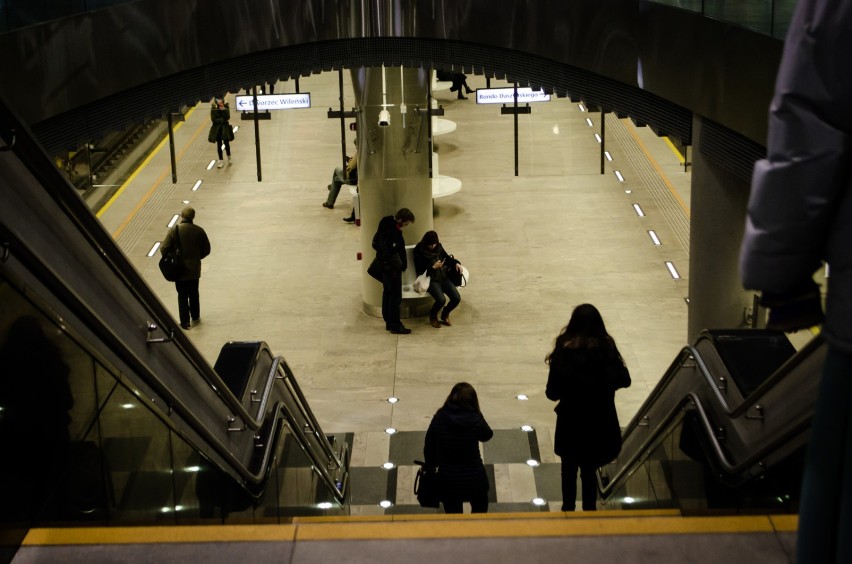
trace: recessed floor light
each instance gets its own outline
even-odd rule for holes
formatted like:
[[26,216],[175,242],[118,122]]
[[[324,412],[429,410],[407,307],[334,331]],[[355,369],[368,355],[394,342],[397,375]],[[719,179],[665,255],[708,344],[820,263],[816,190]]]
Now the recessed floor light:
[[534,429],[532,426],[528,425],[523,425],[522,427],[521,425],[521,430],[525,432],[530,432],[534,430]]
[[325,501],[327,502],[321,502],[317,504],[317,507],[321,509],[329,509],[333,507],[333,503]]
[[395,397],[389,397],[388,399],[387,397],[387,402],[393,404],[399,402],[399,398]]
[[635,499],[631,497],[628,496],[628,497],[623,498],[623,502],[629,504],[631,504],[635,502]]
[[673,279],[680,279],[680,276],[673,263],[673,262],[669,261],[665,261],[666,266],[670,273]]
[[201,186],[202,182],[202,180],[200,179],[198,180],[197,180],[192,188],[192,191],[197,191],[200,186]]
[[599,144],[602,143],[602,139],[600,135],[601,134],[595,133],[594,136],[596,140]]
[[158,241],[154,243],[154,244],[147,254],[148,257],[152,257],[157,251],[159,248],[162,242]]
[[612,161],[613,159],[613,158],[609,151],[604,151],[604,154],[608,161]]
[[639,204],[638,204],[633,203],[632,206],[639,217],[644,217],[645,213],[642,209]]
[[388,428],[384,430],[386,431],[385,432],[390,435],[394,434],[398,431],[394,428]]
[[521,401],[525,401],[529,399],[527,395],[525,394],[518,394],[516,397],[517,399]]
[[538,506],[542,506],[546,505],[547,501],[541,498],[537,497],[533,499],[532,500],[532,504]]
[[586,118],[586,120],[585,120],[588,126],[591,127],[593,126],[593,122],[592,122],[591,118]]
[[393,469],[395,466],[396,465],[392,462],[389,461],[382,464],[382,468],[388,470]]
[[619,170],[615,170],[614,173],[620,182],[624,182],[624,178],[622,174]]
[[174,214],[169,222],[168,221],[167,227],[169,227],[170,228],[176,224],[180,217],[180,214]]
[[659,246],[657,245],[661,245],[661,242],[654,230],[648,230],[649,237],[650,237],[654,245]]
[[216,164],[216,160],[214,159],[213,161],[212,159],[206,168],[207,170],[211,170],[215,165]]
[[393,506],[392,502],[388,500],[383,500],[379,502],[379,506],[383,508],[389,508]]
[[536,467],[540,465],[540,462],[534,459],[530,459],[526,461],[527,465],[531,467]]

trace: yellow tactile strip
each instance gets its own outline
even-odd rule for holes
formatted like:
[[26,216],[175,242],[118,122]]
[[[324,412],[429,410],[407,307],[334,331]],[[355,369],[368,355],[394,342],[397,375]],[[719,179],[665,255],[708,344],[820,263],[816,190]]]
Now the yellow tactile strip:
[[[47,529],[32,529],[24,540],[24,546],[213,542],[291,542],[341,540],[385,540],[443,538],[536,537],[584,536],[768,533],[796,531],[798,517],[790,515],[762,516],[685,517],[671,515],[643,516],[628,516],[619,511],[617,516],[585,517],[567,513],[535,514],[535,518],[510,514],[485,518],[481,516],[430,516],[403,520],[353,518],[331,522],[303,522],[286,525],[178,526],[166,527],[122,527]],[[538,515],[554,515],[540,519]]]

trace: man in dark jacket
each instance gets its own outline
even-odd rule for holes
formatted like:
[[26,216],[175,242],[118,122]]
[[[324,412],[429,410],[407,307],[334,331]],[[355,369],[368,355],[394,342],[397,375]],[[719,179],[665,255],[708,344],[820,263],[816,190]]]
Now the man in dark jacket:
[[382,316],[385,321],[386,329],[394,334],[408,334],[412,331],[405,327],[400,320],[400,307],[402,296],[402,273],[407,267],[407,258],[404,240],[401,229],[415,221],[414,215],[408,208],[402,208],[393,216],[385,216],[380,221],[372,242],[372,246],[383,269],[382,274],[383,293],[382,300]]
[[194,208],[187,206],[181,211],[181,222],[168,232],[160,248],[162,254],[173,247],[177,247],[184,264],[184,270],[175,284],[177,290],[180,324],[183,329],[190,329],[190,315],[193,324],[198,324],[200,319],[199,282],[201,271],[201,260],[210,254],[211,249],[209,240],[205,231],[193,223],[195,212]]
[[807,450],[801,500],[796,561],[800,563],[852,562],[852,405],[852,181],[852,68],[843,54],[852,51],[852,3],[839,0],[799,0],[789,28],[770,109],[767,159],[756,162],[740,264],[744,286],[762,291],[762,303],[770,308],[769,326],[788,331],[815,325],[821,320],[820,292],[812,276],[825,260],[831,267],[823,332],[828,348]]

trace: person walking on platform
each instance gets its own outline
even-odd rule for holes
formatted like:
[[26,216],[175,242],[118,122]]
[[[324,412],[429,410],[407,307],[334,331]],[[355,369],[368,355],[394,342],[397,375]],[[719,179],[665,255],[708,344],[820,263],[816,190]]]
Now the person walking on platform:
[[227,155],[228,165],[232,165],[230,143],[234,138],[233,129],[229,122],[230,116],[229,104],[225,102],[223,98],[216,97],[211,106],[210,118],[212,123],[208,135],[208,142],[216,144],[218,159],[217,167],[221,169],[224,165],[222,146],[224,146]]
[[168,232],[161,246],[160,250],[163,255],[174,246],[179,246],[180,252],[184,265],[183,272],[175,283],[178,296],[178,306],[180,325],[183,329],[187,330],[191,328],[190,319],[194,325],[200,323],[199,281],[201,273],[201,261],[211,253],[211,247],[208,237],[203,228],[194,224],[195,209],[187,205],[181,212],[181,221]]
[[556,338],[553,351],[547,355],[545,361],[550,366],[545,395],[548,399],[559,402],[555,409],[557,417],[553,451],[561,458],[562,472],[563,511],[575,511],[577,473],[579,468],[582,485],[582,507],[584,511],[596,511],[597,493],[596,470],[617,457],[621,449],[621,431],[615,407],[614,394],[617,389],[629,387],[631,383],[630,376],[613,339],[607,332],[599,311],[592,304],[581,304],[575,308],[567,325]]
[[822,334],[828,346],[811,426],[802,483],[796,551],[798,564],[852,562],[852,251],[852,68],[842,54],[852,51],[852,3],[839,0],[799,0],[789,27],[769,111],[767,158],[755,164],[744,237],[740,257],[740,272],[744,287],[762,291],[761,304],[770,309],[766,328],[790,331],[812,327],[823,321],[821,292],[813,277],[824,261],[831,266]]
[[[430,312],[430,322],[433,327],[452,326],[449,315],[459,304],[461,299],[458,290],[445,271],[444,262],[449,256],[439,241],[438,234],[434,231],[427,231],[421,240],[414,248],[413,255],[417,275],[426,272],[430,278],[428,292],[435,301]],[[453,267],[461,270],[461,265],[457,264]],[[449,302],[447,305],[447,297],[449,297]]]
[[408,208],[402,208],[393,216],[386,216],[381,219],[371,244],[376,253],[376,258],[382,268],[382,282],[383,286],[382,305],[382,314],[387,330],[394,334],[408,334],[412,331],[405,327],[400,320],[400,308],[402,296],[402,273],[407,267],[407,256],[402,229],[415,221],[414,215]]
[[469,383],[460,382],[453,387],[443,406],[434,414],[426,433],[424,449],[425,465],[430,468],[438,468],[438,482],[440,498],[446,514],[459,514],[463,512],[463,501],[470,501],[472,513],[486,513],[488,509],[488,493],[490,486],[479,448],[479,443],[489,441],[494,434],[481,412],[476,391]]

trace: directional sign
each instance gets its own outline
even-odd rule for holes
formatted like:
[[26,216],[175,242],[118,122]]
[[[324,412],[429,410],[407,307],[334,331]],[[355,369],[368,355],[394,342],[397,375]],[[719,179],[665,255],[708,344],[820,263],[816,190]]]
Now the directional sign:
[[[283,110],[305,108],[310,108],[311,104],[310,93],[300,93],[296,94],[283,94],[257,95],[258,111],[279,110]],[[240,95],[236,97],[236,109],[243,112],[248,111],[254,111],[253,95]]]
[[[515,89],[510,86],[505,88],[481,89],[476,89],[476,100],[477,104],[509,104],[514,103],[514,93]],[[548,102],[552,99],[550,95],[545,94],[543,90],[534,90],[529,87],[517,88],[518,98],[518,103],[541,102]]]

